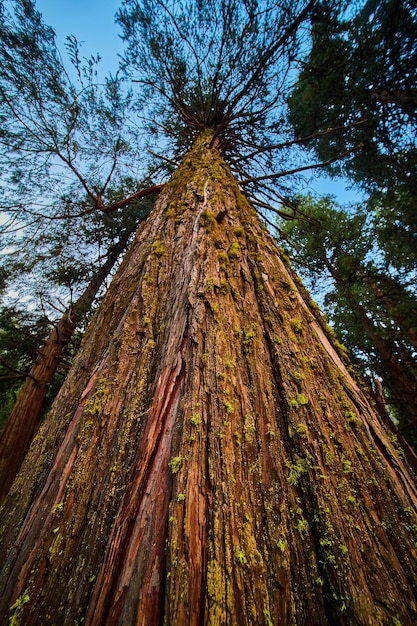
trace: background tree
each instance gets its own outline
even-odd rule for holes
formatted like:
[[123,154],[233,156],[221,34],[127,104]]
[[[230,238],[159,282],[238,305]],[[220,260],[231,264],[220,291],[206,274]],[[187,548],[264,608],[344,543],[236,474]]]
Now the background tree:
[[363,150],[351,152],[343,162],[334,162],[331,171],[346,172],[369,190],[392,188],[405,183],[412,188],[416,177],[417,68],[416,17],[413,2],[406,0],[385,0],[378,2],[363,0],[357,3],[323,2],[316,3],[312,32],[311,48],[301,63],[301,70],[296,88],[289,97],[292,122],[298,134],[310,135],[342,123],[351,128],[348,132],[330,135],[326,134],[313,141],[312,145],[321,159],[326,160],[363,143]]
[[[37,352],[29,371],[25,374],[21,370],[20,377],[25,379],[11,410],[5,426],[0,435],[0,503],[5,498],[27,452],[40,420],[43,415],[48,394],[51,398],[51,386],[55,381],[58,368],[62,363],[64,356],[68,355],[68,348],[75,330],[83,327],[91,313],[91,309],[104,282],[109,276],[121,255],[125,252],[140,221],[138,215],[145,217],[149,211],[149,206],[143,206],[143,202],[135,210],[129,207],[129,220],[124,219],[123,229],[119,223],[118,240],[108,251],[106,257],[98,268],[95,262],[95,272],[87,286],[82,293],[63,314],[59,320],[53,323],[51,332]],[[60,264],[52,270],[53,274],[58,274],[61,283],[70,278],[72,268],[67,265],[64,252],[60,257]],[[3,360],[4,365],[10,369],[10,364]],[[74,276],[79,276],[80,266]],[[106,219],[108,223],[112,221],[122,221]],[[81,277],[85,280],[87,272]],[[59,265],[64,261],[64,265]]]
[[[0,115],[2,126],[0,145],[2,208],[2,264],[9,278],[3,337],[3,381],[14,381],[5,390],[4,418],[9,414],[22,380],[26,378],[9,424],[2,436],[2,496],[10,484],[42,413],[47,393],[53,397],[51,382],[63,379],[54,373],[63,356],[63,346],[68,346],[73,330],[81,329],[88,307],[100,293],[99,288],[124,251],[139,223],[151,206],[138,200],[148,194],[147,186],[151,185],[148,163],[142,158],[138,161],[137,133],[130,123],[131,96],[120,77],[108,77],[103,85],[98,83],[96,69],[100,58],[82,59],[78,43],[73,37],[67,38],[67,50],[72,65],[67,70],[55,43],[54,31],[44,24],[32,1],[0,3]],[[136,159],[138,166],[127,169],[126,160]],[[113,214],[119,207],[129,207],[123,214]],[[37,332],[33,337],[26,336],[30,327]]]
[[[366,357],[385,379],[386,389],[400,413],[414,419],[409,412],[414,404],[411,380],[415,377],[415,304],[416,232],[414,216],[416,180],[416,102],[417,87],[416,64],[417,52],[415,35],[416,15],[413,4],[407,1],[387,0],[383,2],[364,1],[355,4],[327,2],[318,3],[313,21],[311,46],[302,62],[297,84],[289,99],[291,122],[297,132],[313,136],[310,146],[321,159],[330,162],[328,171],[334,174],[345,173],[367,192],[366,210],[371,216],[367,223],[368,233],[360,232],[361,243],[355,244],[349,232],[340,227],[320,203],[313,210],[324,219],[323,230],[302,225],[288,226],[289,230],[301,236],[303,243],[301,258],[307,253],[310,269],[313,247],[317,245],[316,258],[326,259],[340,280],[326,300],[331,318],[349,346]],[[361,210],[355,215],[351,206],[350,217],[337,213],[343,225],[357,232],[364,219]],[[344,133],[316,135],[338,122],[352,127]],[[410,388],[397,405],[400,388],[393,393],[394,380],[399,376]],[[360,258],[367,269],[356,272],[355,266]],[[343,161],[334,161],[334,156],[344,151],[347,155]],[[339,254],[345,260],[335,268],[332,262]],[[364,347],[375,330],[375,323],[379,329],[373,340]],[[392,360],[389,370],[382,374],[383,362],[387,365]],[[396,369],[399,361],[401,365],[397,375],[393,374],[391,365]],[[375,353],[375,343],[380,342],[379,357]],[[337,242],[344,243],[335,251],[331,246]],[[347,292],[343,280],[350,293],[350,304],[346,300]],[[369,326],[368,333],[363,334],[363,324]],[[362,146],[361,150],[351,150],[356,145]],[[390,312],[381,313],[386,306]]]
[[123,218],[129,228],[129,216],[100,223],[95,217],[88,219],[95,212],[110,213],[146,195],[146,186],[151,184],[149,165],[131,118],[132,108],[132,94],[126,89],[120,76],[106,78],[104,84],[99,84],[96,70],[99,58],[82,59],[78,42],[72,37],[67,38],[67,51],[71,64],[68,70],[56,46],[54,31],[44,23],[32,0],[18,0],[10,3],[0,2],[0,111],[2,130],[0,138],[2,233],[3,246],[8,254],[2,256],[2,261],[18,280],[24,274],[26,284],[33,273],[38,286],[41,282],[45,301],[49,282],[67,287],[67,293],[59,295],[67,301],[86,285],[94,272],[93,265],[118,236],[117,228],[123,229]]
[[[258,142],[260,118],[273,139],[276,107],[282,94],[286,68],[290,68],[313,3],[202,2],[168,4],[124,1],[121,19],[132,42],[125,62],[139,62],[136,79],[148,85],[149,112],[154,91],[167,100],[165,112],[186,129],[177,142],[194,141],[137,235],[91,323],[70,372],[26,458],[3,507],[1,614],[29,625],[52,619],[64,624],[202,623],[300,623],[339,624],[400,621],[407,625],[415,622],[415,544],[416,488],[401,456],[344,363],[316,310],[240,188],[224,158],[225,154],[251,193],[269,193],[266,184],[300,168],[277,165],[293,141],[250,146],[250,126]],[[210,108],[195,109],[196,93],[198,105],[211,101],[216,83],[219,104],[215,119]],[[261,155],[259,164],[251,166],[249,149]],[[232,137],[239,121],[244,141]],[[154,117],[155,122],[167,130],[165,118]],[[238,67],[250,60],[243,74]]]
[[375,230],[382,232],[381,224],[373,222],[372,214],[365,209],[348,212],[340,208],[328,197],[315,202],[311,196],[301,200],[302,211],[312,217],[311,221],[297,220],[284,222],[280,225],[287,235],[292,258],[311,285],[314,292],[320,294],[337,333],[361,363],[363,375],[371,371],[382,377],[393,412],[402,427],[408,426],[407,434],[411,442],[415,443],[415,427],[417,420],[414,399],[416,393],[417,373],[415,361],[417,320],[414,272],[401,265],[397,257],[397,269],[391,266],[391,249],[385,250],[377,244],[383,240],[375,236]]

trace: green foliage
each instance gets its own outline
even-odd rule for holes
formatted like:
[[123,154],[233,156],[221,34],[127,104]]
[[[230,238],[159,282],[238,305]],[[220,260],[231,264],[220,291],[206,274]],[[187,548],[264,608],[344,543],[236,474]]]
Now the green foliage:
[[230,259],[232,259],[240,257],[241,252],[241,248],[240,244],[236,241],[230,245],[228,252],[228,255]]
[[211,210],[203,210],[200,216],[200,222],[201,226],[205,228],[207,231],[211,231],[216,225],[216,220],[215,213]]
[[[0,5],[0,165],[2,173],[0,188],[2,198],[0,224],[2,239],[1,263],[8,271],[10,289],[14,289],[32,310],[55,318],[56,310],[63,311],[82,291],[115,244],[124,239],[129,243],[126,231],[133,232],[150,207],[136,201],[133,195],[144,185],[133,178],[131,164],[137,157],[137,132],[131,127],[132,99],[120,76],[98,81],[99,56],[83,60],[78,43],[74,37],[67,38],[67,55],[61,54],[56,45],[54,31],[44,23],[32,0],[12,0]],[[131,210],[121,215],[109,215],[98,210],[124,201]],[[144,169],[141,174],[148,177],[148,170]],[[145,161],[141,145],[141,161]]]
[[285,464],[289,470],[289,474],[287,479],[288,483],[293,485],[297,485],[299,479],[305,471],[305,467],[298,462],[296,463],[289,462],[291,461],[286,461]]
[[302,320],[298,319],[293,319],[290,324],[293,331],[296,335],[302,334],[303,328],[303,324]]
[[297,401],[298,405],[303,406],[307,405],[308,403],[308,398],[303,394],[298,394],[296,400],[297,398]]
[[[343,168],[360,183],[371,188],[396,185],[399,181],[410,182],[410,175],[415,174],[417,163],[417,146],[415,141],[417,126],[415,87],[417,80],[417,46],[415,37],[417,18],[412,0],[383,0],[379,2],[364,0],[344,11],[342,2],[324,1],[317,4],[312,23],[312,45],[305,59],[297,87],[290,96],[291,119],[297,132],[303,136],[326,131],[312,143],[320,158],[324,161],[351,150],[349,158],[332,166],[335,173]],[[337,132],[325,132],[331,128],[338,128]]]
[[12,408],[19,390],[25,379],[25,375],[29,370],[32,363],[36,357],[38,351],[50,330],[47,320],[43,318],[38,319],[30,313],[13,306],[2,305],[0,309],[0,428],[2,427]]
[[[161,134],[175,139],[171,146],[177,152],[189,146],[200,131],[206,128],[220,129],[223,144],[230,155],[239,156],[230,160],[233,169],[248,173],[253,166],[253,149],[257,144],[277,142],[285,126],[279,123],[283,116],[281,109],[285,102],[287,86],[287,70],[294,62],[302,40],[301,24],[305,24],[311,9],[311,3],[306,0],[283,0],[279,3],[269,0],[252,0],[248,2],[230,2],[226,0],[208,0],[204,2],[192,2],[181,0],[169,4],[155,0],[125,0],[118,14],[127,48],[124,57],[124,67],[134,76],[137,83],[147,85],[147,98],[140,97],[140,105],[146,110],[151,121],[149,129],[156,140]],[[261,150],[255,153],[260,163],[271,169],[272,157]],[[205,214],[202,224],[206,228],[211,228],[216,224]]]
[[[320,219],[321,227],[314,224],[283,225],[284,230],[298,240],[297,256],[302,248],[303,272],[316,284],[326,285],[325,307],[343,341],[363,363],[363,372],[369,368],[384,380],[386,395],[391,403],[391,411],[404,427],[416,419],[411,404],[400,391],[398,375],[417,390],[417,369],[415,359],[417,336],[415,269],[417,261],[417,233],[415,220],[417,156],[416,135],[417,125],[415,88],[417,76],[416,15],[412,2],[387,0],[377,3],[367,0],[343,13],[338,3],[323,2],[313,20],[312,44],[297,86],[289,99],[292,123],[299,134],[307,135],[338,127],[338,132],[325,132],[311,143],[320,159],[334,159],[339,153],[350,154],[343,162],[336,161],[330,166],[334,174],[344,170],[369,193],[365,206],[347,212],[330,206],[331,202],[316,203],[312,214]],[[405,432],[412,443],[417,440],[408,426]],[[399,367],[390,365],[391,358]]]
[[[383,379],[387,399],[392,405],[392,411],[403,426],[416,419],[413,408],[407,399],[409,392],[402,393],[400,389],[414,385],[417,394],[417,368],[414,355],[417,347],[417,315],[415,279],[416,250],[412,254],[403,248],[398,256],[393,253],[402,240],[395,242],[396,231],[389,233],[387,220],[381,207],[374,212],[374,199],[370,201],[368,207],[355,207],[355,211],[342,209],[330,198],[314,199],[309,196],[298,200],[298,208],[310,218],[281,223],[294,259],[299,265],[299,270],[304,279],[321,299],[337,334],[360,364],[363,372],[369,375],[370,371]],[[412,444],[414,440],[413,429],[407,428],[405,432]],[[356,427],[357,420],[353,414],[346,422]],[[339,342],[333,338],[334,345],[340,346]],[[389,215],[394,219],[393,209]]]
[[13,611],[13,614],[10,616],[9,621],[10,626],[19,626],[21,623],[21,613],[23,609],[24,605],[28,603],[30,599],[29,595],[26,593],[24,593],[16,599],[15,603],[11,606],[10,611]]
[[248,562],[245,554],[241,549],[236,555],[236,559],[239,564],[242,565],[247,565]]
[[[3,175],[2,182],[3,206],[10,204],[9,214],[20,218],[31,209],[37,214],[80,213],[87,193],[88,202],[95,204],[104,199],[108,188],[120,179],[119,164],[131,151],[135,137],[127,123],[132,102],[130,94],[123,91],[123,84],[120,77],[109,77],[101,83],[96,79],[100,56],[82,59],[79,43],[74,37],[67,37],[67,54],[72,65],[72,79],[56,46],[54,31],[44,23],[32,0],[15,0],[6,4],[2,3],[0,18],[0,109],[3,130],[0,139],[0,160]],[[14,210],[16,194],[21,198],[24,210]],[[36,203],[36,192],[44,195],[41,209]],[[67,176],[62,176],[62,167],[67,168]]]
[[171,469],[172,474],[177,474],[184,460],[185,459],[181,456],[175,456],[177,457],[173,457],[169,463],[169,465]]
[[308,536],[309,532],[309,525],[307,520],[302,516],[301,516],[296,525],[296,528],[300,535],[302,539],[304,539]]

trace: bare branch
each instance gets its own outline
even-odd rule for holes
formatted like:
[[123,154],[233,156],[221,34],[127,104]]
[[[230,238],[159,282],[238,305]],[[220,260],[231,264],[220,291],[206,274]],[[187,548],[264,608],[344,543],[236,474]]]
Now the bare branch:
[[12,372],[16,373],[15,374],[14,376],[1,376],[0,379],[3,380],[13,379],[24,378],[30,378],[36,382],[40,382],[28,373],[23,372],[9,365],[5,360],[0,358],[0,364],[4,366],[4,367]]
[[320,168],[325,167],[336,161],[340,160],[361,149],[365,144],[361,143],[353,148],[347,151],[329,159],[321,163],[311,164],[297,168],[292,169],[273,174],[250,178],[239,182],[240,185],[245,186],[252,183],[267,180],[275,179],[308,170],[316,169]]
[[257,65],[254,69],[250,77],[241,90],[239,91],[228,105],[227,113],[229,116],[244,96],[250,92],[254,84],[259,81],[259,77],[265,70],[271,60],[280,48],[287,43],[289,39],[296,31],[300,25],[306,18],[315,4],[315,0],[310,0],[306,6],[287,28],[278,40],[264,52]]
[[257,148],[252,153],[246,154],[244,158],[251,159],[261,153],[293,146],[305,143],[329,134],[342,132],[342,133],[350,129],[366,123],[370,120],[364,119],[348,125],[344,125],[327,129],[310,135],[280,143],[266,146],[251,146]]

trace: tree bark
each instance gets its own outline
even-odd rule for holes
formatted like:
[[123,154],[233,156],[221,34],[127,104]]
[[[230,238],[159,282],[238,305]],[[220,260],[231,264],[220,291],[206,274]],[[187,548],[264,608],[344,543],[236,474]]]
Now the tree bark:
[[18,395],[15,403],[0,436],[0,504],[4,501],[26,455],[43,414],[48,389],[52,382],[58,366],[61,361],[75,329],[82,317],[90,308],[99,289],[125,248],[132,233],[127,231],[117,244],[112,247],[106,261],[95,274],[83,293],[59,321],[54,327],[34,362]]
[[315,309],[305,300],[290,268],[238,187],[209,132],[203,133],[161,194],[152,213],[132,244],[85,336],[76,361],[29,452],[3,508],[1,600],[0,611],[5,625],[13,615],[27,626],[38,624],[134,625],[179,624],[293,625],[414,624],[417,617],[416,488],[402,457],[329,339]]

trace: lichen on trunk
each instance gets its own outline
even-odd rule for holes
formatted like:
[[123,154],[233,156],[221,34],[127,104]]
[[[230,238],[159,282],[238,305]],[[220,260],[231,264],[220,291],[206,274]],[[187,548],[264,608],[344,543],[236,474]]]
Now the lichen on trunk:
[[318,314],[274,242],[239,189],[209,131],[202,134],[160,196],[152,214],[139,231],[88,330],[75,363],[18,476],[3,509],[2,551],[8,555],[3,566],[1,612],[5,624],[15,612],[25,625],[44,623],[75,624],[267,624],[413,624],[416,619],[416,490],[401,453],[362,392]]

